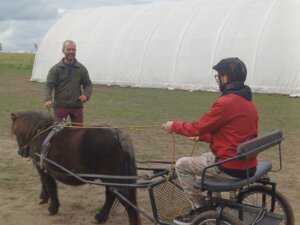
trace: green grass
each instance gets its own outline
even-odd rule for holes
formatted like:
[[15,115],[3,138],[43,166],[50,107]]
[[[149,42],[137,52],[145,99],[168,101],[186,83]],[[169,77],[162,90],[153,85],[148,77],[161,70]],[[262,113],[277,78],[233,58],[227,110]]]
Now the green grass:
[[254,96],[254,100],[258,108],[260,119],[260,127],[264,130],[268,130],[278,128],[285,130],[289,132],[295,132],[300,130],[300,112],[299,114],[300,106],[300,98],[289,98],[288,96],[278,95],[269,95],[257,94]]
[[0,75],[10,75],[15,78],[15,75],[31,72],[33,63],[34,61],[34,54],[26,54],[8,53],[0,53]]
[[[160,123],[167,119],[178,119],[183,118],[192,120],[201,113],[204,113],[208,108],[210,103],[207,99],[214,99],[217,97],[216,93],[205,93],[206,98],[200,96],[204,93],[196,92],[176,91],[172,91],[156,89],[124,88],[116,87],[96,87],[91,100],[89,104],[86,105],[86,109],[90,112],[97,110],[95,114],[90,116],[91,119],[96,120],[99,118],[103,119],[123,122],[129,121],[135,123]],[[101,93],[101,89],[105,89],[105,91]]]

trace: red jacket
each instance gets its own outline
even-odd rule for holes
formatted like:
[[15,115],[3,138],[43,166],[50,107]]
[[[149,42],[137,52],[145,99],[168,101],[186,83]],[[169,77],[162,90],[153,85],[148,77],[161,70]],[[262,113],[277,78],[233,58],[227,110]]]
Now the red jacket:
[[[216,157],[218,161],[221,161],[236,155],[236,150],[238,145],[243,142],[251,139],[257,137],[258,131],[258,115],[256,107],[252,101],[249,101],[235,94],[230,94],[219,97],[215,102],[208,113],[200,117],[198,121],[189,123],[178,121],[174,121],[172,128],[175,133],[190,137],[199,136],[200,140],[210,143],[211,150]],[[222,164],[222,166],[231,169],[235,169],[242,170],[246,168],[245,160],[236,160],[228,163]],[[255,167],[257,165],[257,161],[256,157],[252,157],[249,161],[249,168]]]

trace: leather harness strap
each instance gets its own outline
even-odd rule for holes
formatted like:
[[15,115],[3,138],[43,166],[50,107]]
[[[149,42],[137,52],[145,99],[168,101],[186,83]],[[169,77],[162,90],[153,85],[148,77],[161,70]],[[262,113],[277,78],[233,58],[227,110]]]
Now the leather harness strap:
[[52,129],[49,133],[44,141],[43,141],[41,149],[37,152],[40,154],[40,168],[43,169],[44,167],[44,160],[47,155],[49,152],[50,143],[53,137],[63,130],[67,125],[67,123],[63,121],[63,122],[60,123],[53,128]]

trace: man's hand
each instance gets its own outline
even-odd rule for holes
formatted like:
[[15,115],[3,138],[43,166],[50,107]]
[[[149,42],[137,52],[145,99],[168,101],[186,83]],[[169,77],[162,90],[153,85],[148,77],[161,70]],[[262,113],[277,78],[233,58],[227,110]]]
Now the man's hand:
[[53,102],[50,100],[49,100],[45,102],[44,105],[47,109],[51,109],[49,108],[53,107]]
[[173,121],[169,121],[165,123],[161,126],[161,128],[170,133],[174,130],[172,130]]
[[86,103],[88,100],[87,96],[83,95],[82,94],[79,98],[79,99],[81,102],[82,103]]
[[198,137],[189,137],[187,138],[193,141],[197,141],[196,142],[200,140],[200,138]]

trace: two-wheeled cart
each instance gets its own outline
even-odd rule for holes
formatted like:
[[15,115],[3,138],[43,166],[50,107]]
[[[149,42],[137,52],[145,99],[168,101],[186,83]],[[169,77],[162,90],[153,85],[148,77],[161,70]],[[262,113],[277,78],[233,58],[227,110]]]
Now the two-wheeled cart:
[[[206,194],[203,203],[204,210],[195,217],[192,222],[193,225],[205,225],[214,224],[239,225],[243,224],[252,225],[295,225],[295,220],[292,208],[285,196],[276,190],[276,183],[271,181],[268,173],[273,171],[277,172],[282,168],[281,153],[281,143],[283,139],[282,132],[277,130],[238,145],[237,156],[222,162],[219,162],[205,168],[201,178],[194,185]],[[71,171],[48,159],[44,158],[47,162],[59,168],[64,172],[84,183],[105,186],[111,189],[113,193],[125,201],[144,216],[155,224],[168,225],[174,225],[173,220],[176,216],[188,213],[191,207],[177,179],[176,172],[172,169],[156,165],[168,162],[154,162],[155,168],[143,167],[138,167],[139,174],[146,172],[147,175],[136,177],[128,177],[101,175],[85,174],[76,174]],[[250,157],[258,154],[268,149],[278,149],[280,167],[277,171],[272,170],[272,162],[259,162],[255,175],[243,179],[219,177],[211,177],[207,176],[207,171],[211,168],[226,162],[238,159],[245,159],[247,164],[249,156]],[[144,188],[148,190],[152,209],[152,213],[147,212],[136,205],[132,203],[116,190],[119,187]],[[111,182],[92,181],[86,178],[94,176],[100,179],[110,178],[110,180],[131,179],[143,178],[143,181],[129,184],[125,183]]]

